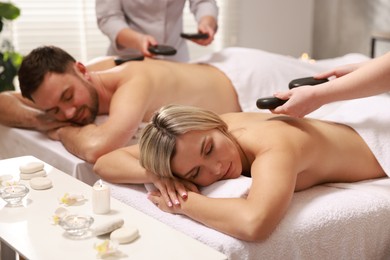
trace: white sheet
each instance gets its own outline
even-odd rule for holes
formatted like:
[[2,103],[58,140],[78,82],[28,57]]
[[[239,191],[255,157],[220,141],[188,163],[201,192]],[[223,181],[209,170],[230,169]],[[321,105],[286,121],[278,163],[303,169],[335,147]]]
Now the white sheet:
[[[227,255],[229,260],[248,259],[297,259],[301,260],[322,259],[388,259],[390,252],[390,178],[385,178],[354,184],[331,184],[320,186],[301,192],[295,193],[289,210],[273,234],[265,242],[252,243],[239,240],[209,228],[184,216],[162,212],[146,198],[147,191],[143,185],[118,185],[108,184],[114,197],[126,203],[204,243]],[[230,180],[222,185],[218,182],[207,188],[207,192],[214,197],[230,197],[245,196],[250,186],[250,179],[245,176],[235,180]],[[234,212],[227,212],[227,214],[234,214]]]
[[36,131],[5,127],[7,126],[0,125],[0,158],[4,159],[28,155],[31,155],[44,161],[58,169],[69,174],[74,177],[90,185],[96,182],[98,176],[92,172],[92,165],[69,153],[60,142],[51,140],[41,133]]
[[[331,59],[320,60],[314,63],[310,63],[304,60],[298,59],[288,56],[271,53],[259,50],[245,48],[231,47],[218,52],[207,55],[192,62],[197,63],[204,63],[209,64],[219,69],[229,78],[238,94],[238,99],[241,107],[244,112],[257,112],[256,102],[258,98],[263,97],[270,96],[277,91],[288,89],[288,84],[291,80],[302,77],[307,77],[343,64],[356,63],[365,61],[369,58],[361,54],[350,54]],[[268,112],[268,110],[263,110],[263,112]]]

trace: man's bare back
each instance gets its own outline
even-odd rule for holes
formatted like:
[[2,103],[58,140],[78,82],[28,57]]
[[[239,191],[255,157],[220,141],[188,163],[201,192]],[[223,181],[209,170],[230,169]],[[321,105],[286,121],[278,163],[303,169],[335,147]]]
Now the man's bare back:
[[[115,101],[122,102],[123,98],[112,99],[115,95],[118,89],[128,88],[128,91],[120,91],[121,95],[125,92],[131,91],[128,96],[137,97],[142,101],[140,112],[144,113],[142,121],[148,121],[153,113],[162,106],[170,103],[181,104],[203,107],[217,113],[236,112],[241,111],[235,90],[227,76],[217,69],[209,65],[203,64],[184,64],[166,61],[147,59],[141,62],[130,62],[103,72],[96,72],[99,78],[94,80],[96,86],[103,84],[103,88],[98,87],[101,91],[101,96],[103,96],[103,89],[112,94],[104,100],[107,102]],[[106,114],[110,111],[106,110],[108,106],[101,102],[101,107],[100,114]]]

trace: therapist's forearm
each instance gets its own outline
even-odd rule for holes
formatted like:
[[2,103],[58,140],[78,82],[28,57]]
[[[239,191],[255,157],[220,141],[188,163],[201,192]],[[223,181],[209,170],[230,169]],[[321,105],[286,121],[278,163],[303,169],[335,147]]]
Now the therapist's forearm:
[[139,49],[143,46],[139,46],[140,38],[143,35],[129,28],[125,28],[120,31],[117,36],[116,41],[117,46],[129,48]]
[[390,53],[375,59],[356,70],[355,71],[337,79],[324,84],[318,88],[318,95],[323,101],[323,103],[365,97],[383,93],[390,91]]

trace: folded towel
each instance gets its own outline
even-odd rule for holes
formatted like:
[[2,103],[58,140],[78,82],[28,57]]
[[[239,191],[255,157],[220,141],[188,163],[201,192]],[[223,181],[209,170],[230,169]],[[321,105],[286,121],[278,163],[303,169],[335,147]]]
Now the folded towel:
[[[232,198],[247,197],[251,184],[252,179],[244,176],[240,176],[240,177],[236,179],[224,180],[219,181],[212,184],[206,187],[201,187],[200,190],[201,193],[206,196],[216,198]],[[156,190],[156,188],[153,184],[149,183],[145,185],[146,190],[150,192]]]

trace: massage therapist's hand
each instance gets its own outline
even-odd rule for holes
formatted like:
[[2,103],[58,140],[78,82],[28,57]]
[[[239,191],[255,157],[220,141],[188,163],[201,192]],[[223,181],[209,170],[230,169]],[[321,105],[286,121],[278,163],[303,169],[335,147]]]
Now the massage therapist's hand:
[[153,46],[158,44],[154,37],[149,35],[141,34],[139,34],[139,44],[138,42],[139,48],[138,48],[144,56],[149,57],[153,57],[154,55],[148,51],[149,46]]
[[206,39],[193,39],[192,41],[200,45],[205,46],[206,46],[212,43],[214,39],[215,34],[217,30],[217,24],[214,18],[210,16],[204,16],[206,17],[202,17],[201,21],[199,23],[198,28],[198,32],[201,33],[205,33],[209,35],[210,36]]
[[188,195],[187,191],[199,192],[197,186],[189,181],[179,179],[165,178],[160,178],[156,177],[153,181],[154,186],[157,188],[162,199],[168,207],[172,207],[174,205],[179,205],[181,200],[186,199]]
[[328,78],[333,76],[337,78],[340,77],[341,77],[349,73],[354,71],[365,64],[367,62],[363,62],[361,63],[357,63],[340,66],[332,69],[331,70],[320,73],[314,76],[314,78],[319,79],[323,79]]
[[316,97],[315,90],[316,86],[301,86],[301,87],[282,92],[278,92],[273,95],[280,99],[284,100],[289,99],[286,103],[270,111],[275,114],[284,114],[289,115],[295,117],[303,117],[306,115],[319,108],[323,105],[320,98]]

